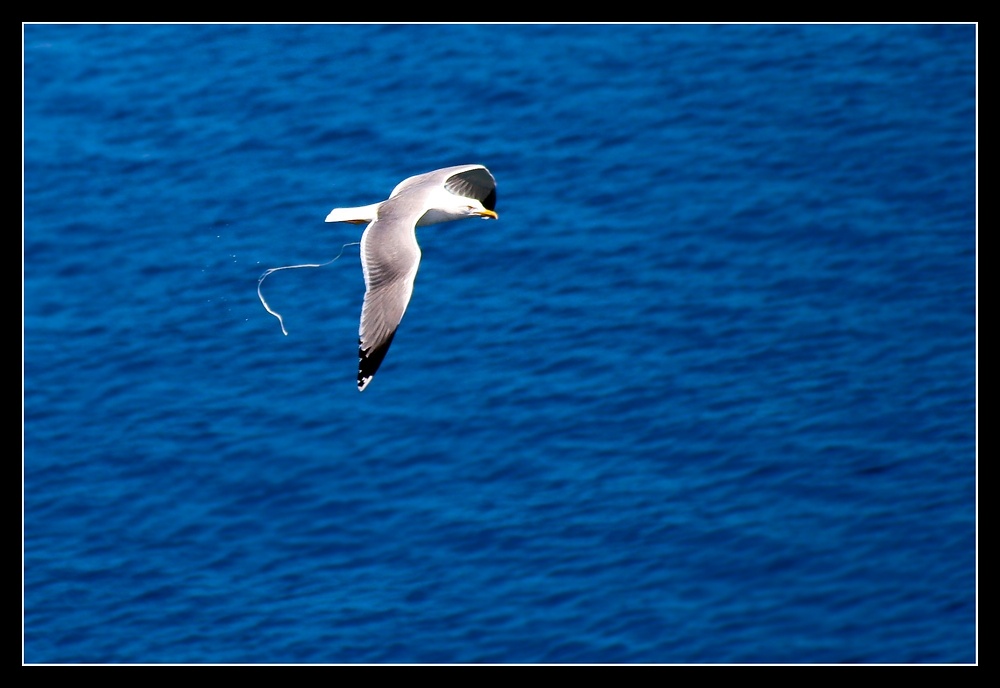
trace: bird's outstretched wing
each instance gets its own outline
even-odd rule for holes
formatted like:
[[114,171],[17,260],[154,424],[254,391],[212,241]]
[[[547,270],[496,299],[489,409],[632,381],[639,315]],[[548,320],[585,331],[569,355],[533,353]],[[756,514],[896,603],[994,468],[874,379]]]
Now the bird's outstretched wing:
[[360,250],[366,288],[359,329],[359,355],[358,388],[363,391],[383,361],[410,299],[421,256],[421,252],[416,240],[412,215],[388,200],[380,210],[379,217],[367,227],[362,237]]

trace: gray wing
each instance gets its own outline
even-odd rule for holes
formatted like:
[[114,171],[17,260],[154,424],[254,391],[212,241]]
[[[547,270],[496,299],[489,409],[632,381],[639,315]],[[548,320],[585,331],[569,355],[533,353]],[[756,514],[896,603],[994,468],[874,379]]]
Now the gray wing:
[[457,168],[448,168],[455,171],[444,181],[444,187],[454,194],[479,200],[487,210],[495,210],[496,198],[496,184],[492,174],[483,166],[461,166]]
[[390,195],[390,199],[403,191],[409,191],[421,186],[429,187],[442,185],[451,192],[459,196],[478,199],[488,210],[495,210],[496,198],[496,185],[494,177],[483,165],[461,165],[441,169],[411,177],[398,184]]
[[378,218],[367,227],[362,237],[360,249],[366,288],[359,329],[359,361],[358,384],[359,391],[365,388],[383,361],[410,299],[421,255],[416,239],[414,212],[402,204],[386,202],[380,210]]

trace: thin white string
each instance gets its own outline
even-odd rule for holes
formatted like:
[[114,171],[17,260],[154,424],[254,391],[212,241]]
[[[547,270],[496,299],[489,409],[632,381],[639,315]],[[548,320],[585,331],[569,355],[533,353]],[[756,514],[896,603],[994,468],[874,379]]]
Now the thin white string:
[[346,247],[360,244],[360,242],[352,242],[343,245],[340,251],[336,257],[325,263],[319,264],[307,264],[284,266],[269,269],[264,272],[259,279],[257,291],[261,302],[267,312],[276,317],[279,321],[283,334],[287,336],[288,333],[284,325],[282,316],[277,312],[271,309],[263,296],[261,290],[261,286],[265,278],[272,273],[281,270],[301,268],[319,268],[331,264],[340,258],[343,254]]

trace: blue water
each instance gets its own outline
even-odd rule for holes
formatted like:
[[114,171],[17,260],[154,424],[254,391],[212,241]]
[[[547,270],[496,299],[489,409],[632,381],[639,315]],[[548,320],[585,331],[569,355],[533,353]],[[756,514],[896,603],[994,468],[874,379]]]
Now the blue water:
[[[24,129],[23,324],[23,662],[30,663],[970,663],[977,662],[976,25],[26,25],[23,29]],[[263,283],[267,301],[284,316],[288,337],[257,300],[257,279],[269,267],[331,260],[363,228],[322,222],[330,208],[376,202],[408,175],[471,161],[489,166],[498,182],[498,222],[471,220],[420,229],[423,259],[410,306],[382,368],[362,395],[356,389],[357,327],[364,287],[356,245],[327,267],[276,272]]]

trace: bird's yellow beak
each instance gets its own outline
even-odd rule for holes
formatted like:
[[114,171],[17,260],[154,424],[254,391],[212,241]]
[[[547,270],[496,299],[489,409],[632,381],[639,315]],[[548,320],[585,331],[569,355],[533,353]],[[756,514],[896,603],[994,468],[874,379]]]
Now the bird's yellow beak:
[[484,210],[478,213],[481,217],[485,219],[487,218],[498,219],[497,213],[491,210]]

